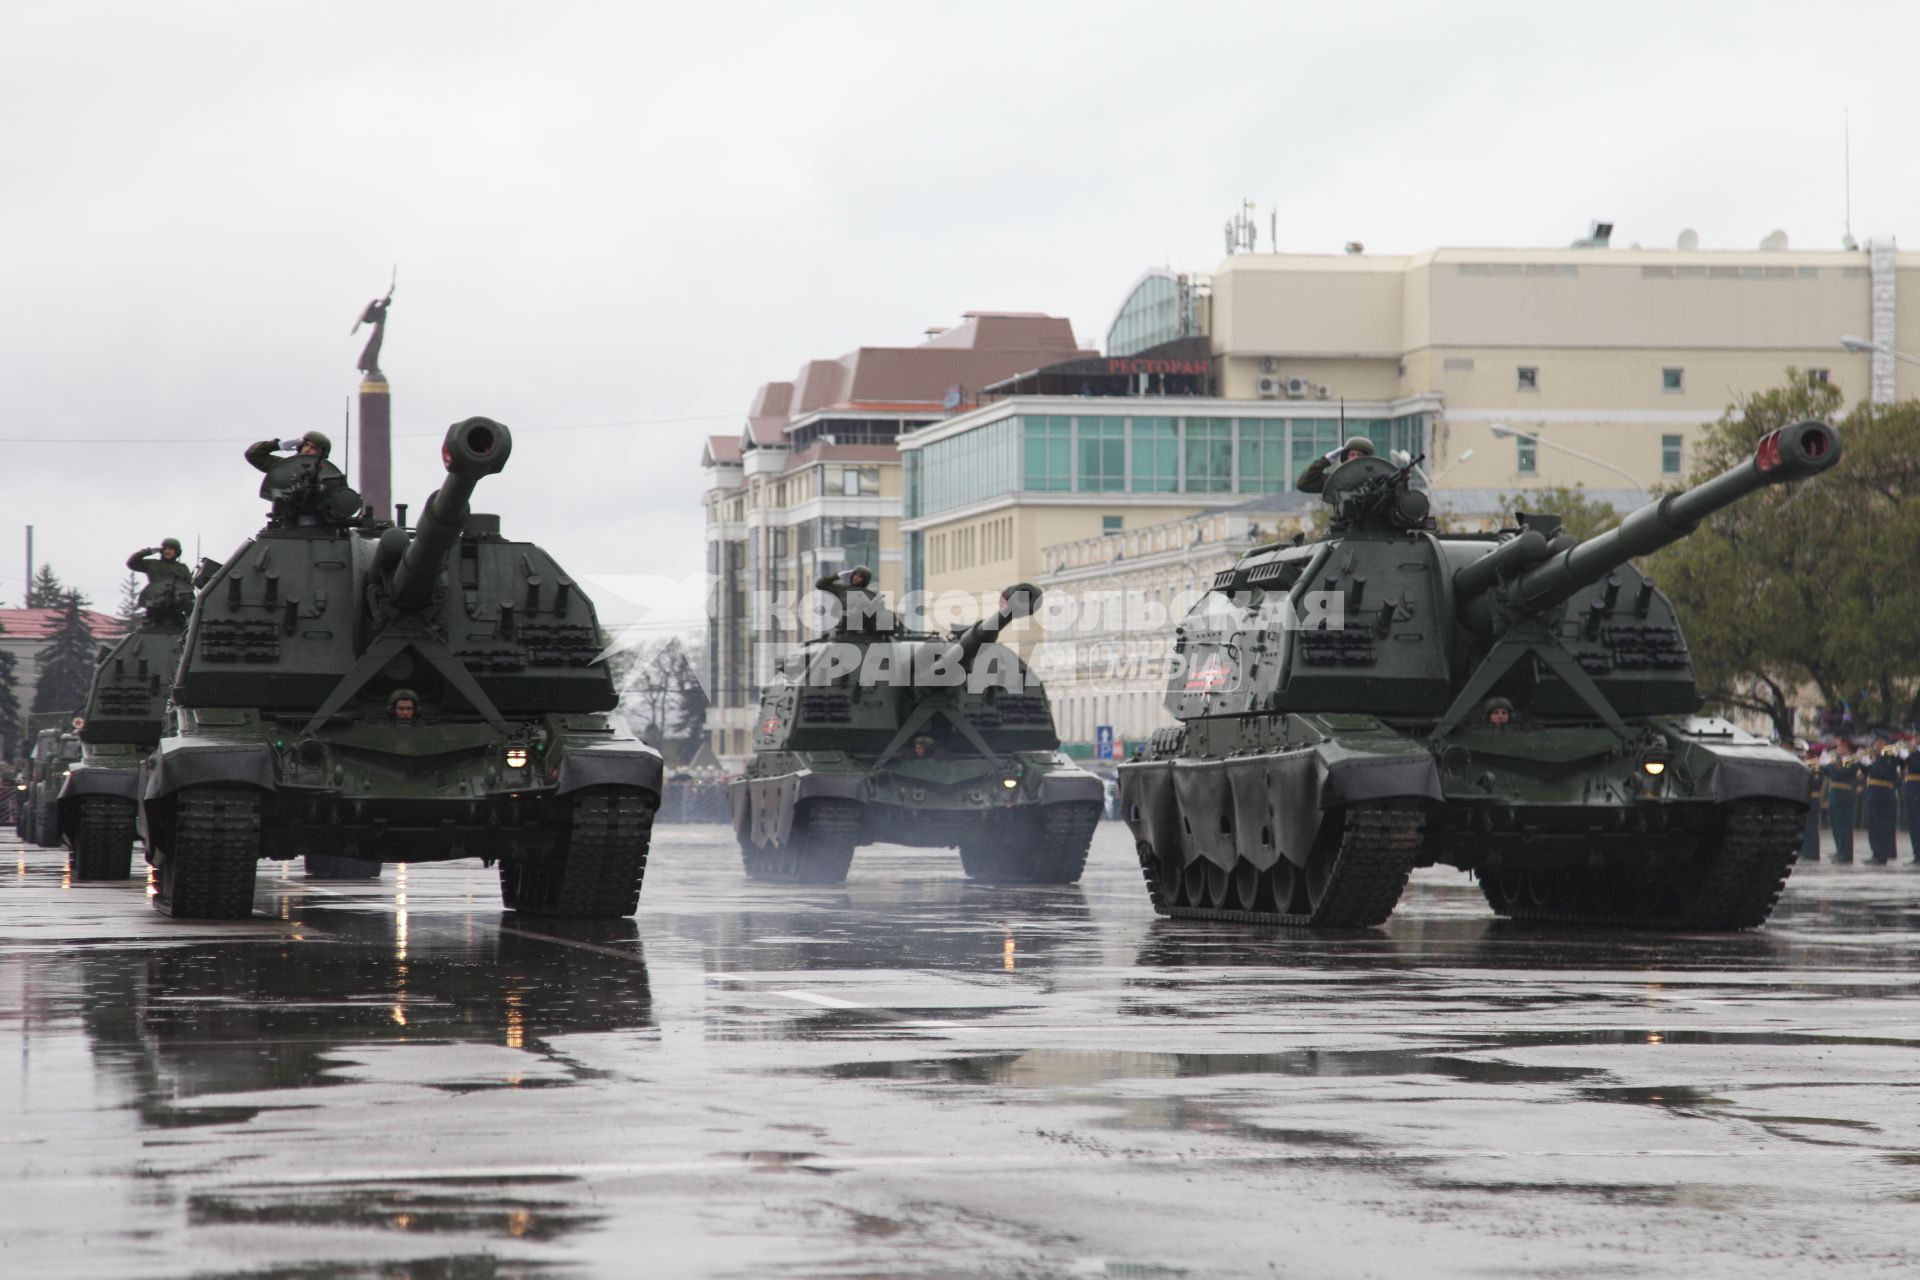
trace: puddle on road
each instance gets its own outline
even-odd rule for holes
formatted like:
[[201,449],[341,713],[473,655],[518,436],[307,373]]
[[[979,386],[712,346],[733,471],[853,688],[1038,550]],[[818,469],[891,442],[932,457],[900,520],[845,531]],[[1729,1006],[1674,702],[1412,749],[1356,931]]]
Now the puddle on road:
[[1598,1068],[1542,1066],[1459,1057],[1445,1051],[1342,1051],[1298,1050],[1269,1053],[1171,1053],[1042,1049],[1018,1053],[834,1064],[823,1073],[836,1078],[1027,1086],[1082,1085],[1124,1079],[1176,1079],[1240,1075],[1281,1075],[1303,1077],[1433,1076],[1474,1083],[1557,1083],[1584,1080],[1602,1074]]
[[298,1198],[259,1198],[206,1194],[192,1196],[187,1207],[190,1225],[307,1227],[311,1226],[377,1229],[423,1234],[458,1233],[537,1243],[550,1242],[602,1223],[600,1216],[564,1210],[549,1203],[518,1199],[479,1200],[405,1191],[357,1190],[334,1194],[301,1193]]

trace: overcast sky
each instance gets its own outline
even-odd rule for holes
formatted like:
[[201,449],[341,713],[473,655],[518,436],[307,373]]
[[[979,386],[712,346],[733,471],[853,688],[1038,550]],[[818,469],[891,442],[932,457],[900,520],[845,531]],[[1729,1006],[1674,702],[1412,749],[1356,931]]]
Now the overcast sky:
[[1244,196],[1278,217],[1282,249],[1416,251],[1438,245],[1564,245],[1598,215],[1616,221],[1615,244],[1667,245],[1687,225],[1710,247],[1750,247],[1779,227],[1799,246],[1837,246],[1843,233],[1842,110],[1851,110],[1855,235],[1912,234],[1920,193],[1913,71],[1920,7],[1911,3],[1313,4],[862,4],[106,3],[0,0],[0,512],[0,602],[22,597],[22,525],[36,526],[36,557],[110,607],[127,552],[173,533],[221,558],[263,519],[242,448],[255,439],[339,428],[358,381],[351,324],[397,262],[400,278],[383,363],[394,386],[396,498],[417,503],[438,480],[437,437],[451,420],[486,413],[516,429],[513,464],[475,499],[517,535],[547,543],[574,574],[689,574],[701,566],[701,438],[736,426],[757,384],[861,344],[909,343],[968,309],[1030,309],[1069,315],[1083,341],[1098,345],[1128,283],[1154,264],[1209,272],[1222,256],[1222,225]]

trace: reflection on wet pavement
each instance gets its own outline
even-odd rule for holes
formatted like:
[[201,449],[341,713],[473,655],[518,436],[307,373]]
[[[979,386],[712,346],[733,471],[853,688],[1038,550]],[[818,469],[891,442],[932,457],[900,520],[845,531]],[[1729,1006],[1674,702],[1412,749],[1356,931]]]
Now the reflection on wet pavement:
[[[566,925],[502,912],[488,871],[467,864],[389,868],[379,883],[309,882],[288,864],[264,864],[254,920],[182,925],[154,915],[143,884],[73,885],[54,850],[0,846],[0,1173],[7,1275],[1061,1275],[1414,1274],[1663,1274],[1682,1256],[1691,1274],[1802,1275],[1819,1268],[1896,1273],[1920,1265],[1918,873],[1815,866],[1796,876],[1772,928],[1745,936],[1608,935],[1493,922],[1469,881],[1422,872],[1387,929],[1334,937],[1156,921],[1148,908],[1122,831],[1105,827],[1083,886],[999,889],[965,882],[951,854],[865,850],[845,887],[785,889],[745,881],[723,828],[662,828],[639,920]],[[1551,1211],[1514,1216],[1515,1197]]]

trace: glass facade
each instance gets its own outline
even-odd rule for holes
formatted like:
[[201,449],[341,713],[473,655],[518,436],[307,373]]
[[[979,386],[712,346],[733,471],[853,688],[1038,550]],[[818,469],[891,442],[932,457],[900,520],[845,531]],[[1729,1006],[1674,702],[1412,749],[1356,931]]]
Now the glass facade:
[[1382,457],[1395,448],[1415,455],[1425,451],[1427,422],[1424,413],[1382,418],[1240,418],[1107,413],[1006,417],[904,453],[908,518],[923,517],[1013,493],[1259,493],[1287,491],[1309,463],[1355,435],[1372,439]]
[[1190,278],[1163,271],[1153,271],[1140,280],[1122,305],[1107,334],[1107,354],[1112,357],[1131,355],[1199,332],[1194,288]]

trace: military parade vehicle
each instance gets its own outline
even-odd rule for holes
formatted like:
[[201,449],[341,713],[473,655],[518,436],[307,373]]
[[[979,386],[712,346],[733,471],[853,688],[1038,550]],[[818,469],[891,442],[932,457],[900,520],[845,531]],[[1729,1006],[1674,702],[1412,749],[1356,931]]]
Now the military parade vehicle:
[[502,536],[497,517],[469,513],[469,498],[480,480],[503,469],[512,445],[506,426],[472,417],[448,429],[441,452],[448,477],[424,504],[416,527],[365,520],[359,498],[321,458],[270,459],[259,445],[247,451],[275,505],[269,525],[227,559],[198,595],[163,734],[142,772],[139,821],[157,874],[159,908],[179,918],[230,918],[250,914],[257,859],[314,855],[379,863],[477,857],[498,864],[504,904],[520,912],[565,917],[618,917],[636,910],[662,774],[660,754],[633,738],[613,713],[618,700],[592,603],[543,548]]
[[[81,760],[82,748],[77,732],[81,719],[65,714],[40,713],[30,718],[29,727],[44,725],[35,732],[20,795],[16,831],[23,839],[44,847],[58,847],[62,837],[60,815],[57,799],[68,773]],[[46,724],[49,719],[58,723]]]
[[[74,880],[125,879],[130,874],[140,762],[159,742],[165,709],[182,651],[182,636],[193,599],[192,575],[174,559],[164,572],[154,573],[136,601],[141,611],[136,627],[110,648],[103,647],[95,668],[79,733],[83,755],[67,774],[58,796],[59,823],[72,852],[70,862]],[[177,558],[181,544],[168,538],[166,544]],[[130,570],[144,563],[139,551],[129,563]]]
[[995,642],[1003,629],[1038,606],[1040,590],[1021,583],[1002,593],[996,612],[951,636],[901,629],[884,610],[859,619],[850,608],[837,628],[790,653],[761,696],[752,760],[743,778],[730,784],[733,820],[747,874],[762,879],[825,885],[844,881],[857,845],[882,842],[924,847],[957,847],[965,874],[988,882],[1064,884],[1079,880],[1102,805],[1102,784],[1061,753],[1045,691],[1013,650]]
[[1754,927],[1766,921],[1796,857],[1807,800],[1806,770],[1792,755],[1717,719],[1703,718],[1689,654],[1669,601],[1631,561],[1689,535],[1712,513],[1769,485],[1807,480],[1838,462],[1841,440],[1828,424],[1808,420],[1766,436],[1749,459],[1693,488],[1661,497],[1598,536],[1576,543],[1551,516],[1527,515],[1495,535],[1434,533],[1427,495],[1408,483],[1413,466],[1354,456],[1325,477],[1331,527],[1316,541],[1256,547],[1220,575],[1179,629],[1167,705],[1180,723],[1155,734],[1144,759],[1121,766],[1121,801],[1154,906],[1163,914],[1302,926],[1372,927],[1389,917],[1413,868],[1438,864],[1471,871],[1497,914],[1527,919],[1718,930]]

